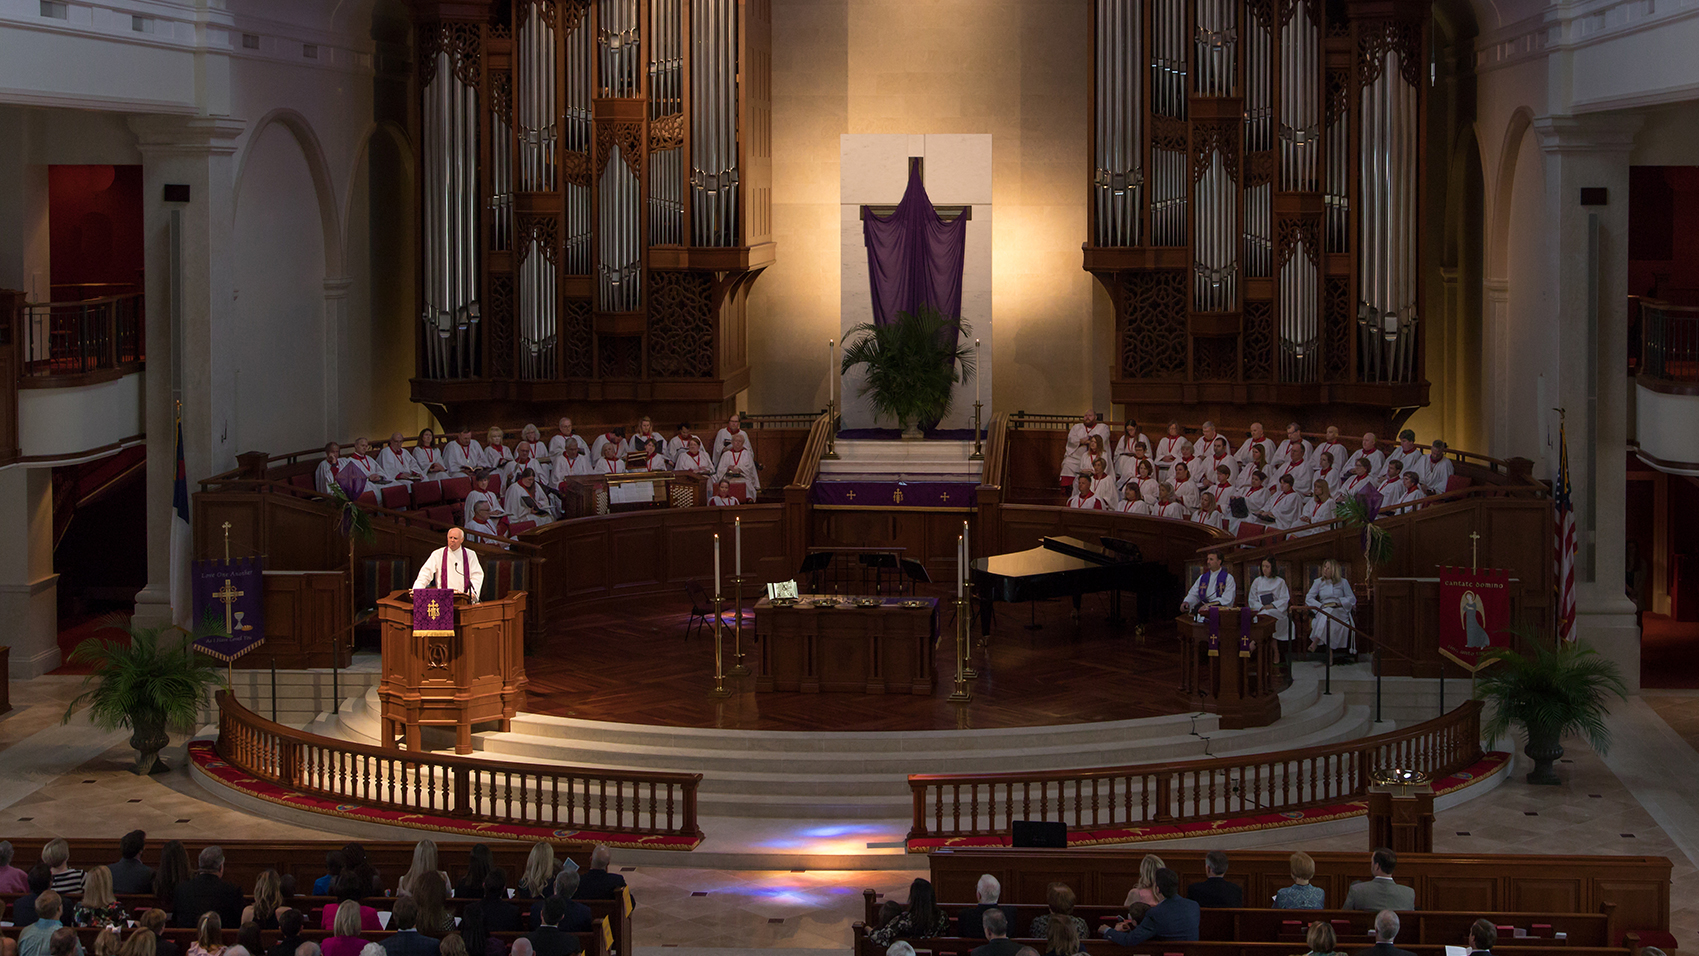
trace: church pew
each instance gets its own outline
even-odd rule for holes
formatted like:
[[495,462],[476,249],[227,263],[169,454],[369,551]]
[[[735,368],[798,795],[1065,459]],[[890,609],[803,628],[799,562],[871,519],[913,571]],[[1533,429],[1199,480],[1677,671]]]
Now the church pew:
[[[595,956],[607,956],[611,953],[625,954],[632,951],[610,944],[603,922],[597,921],[592,931],[572,934],[578,941],[583,953]],[[161,935],[177,944],[179,953],[186,953],[189,946],[198,939],[197,929],[167,927]],[[85,953],[92,953],[96,938],[104,929],[78,926],[77,933]],[[303,929],[300,939],[322,943],[333,934],[315,926]],[[490,936],[502,941],[505,947],[511,949],[513,942],[527,934],[511,932],[492,932]],[[281,942],[282,934],[276,930],[263,930],[261,936],[267,949]],[[225,928],[220,936],[226,946],[238,943],[238,929]],[[378,942],[394,934],[387,931],[361,935],[370,942]],[[121,935],[127,939],[131,933],[127,928]],[[15,931],[6,931],[15,938]]]
[[[1082,951],[1090,956],[1125,956],[1129,954],[1147,954],[1151,956],[1293,956],[1295,946],[1302,950],[1303,942],[1271,941],[1171,941],[1149,942],[1131,949],[1101,938],[1082,941]],[[1527,940],[1505,940],[1502,936],[1493,949],[1494,956],[1639,956],[1640,948],[1637,936],[1621,947],[1591,947],[1566,945],[1560,942],[1539,943]],[[918,951],[943,956],[966,954],[985,943],[984,939],[953,937],[906,940]],[[887,948],[871,942],[865,924],[858,921],[852,927],[852,956],[884,956]],[[1462,945],[1462,939],[1445,944],[1407,942],[1402,931],[1396,942],[1398,948],[1419,956],[1445,956],[1446,946]],[[1040,939],[1017,939],[1043,953],[1047,941]],[[1347,952],[1360,947],[1342,942],[1339,950]]]

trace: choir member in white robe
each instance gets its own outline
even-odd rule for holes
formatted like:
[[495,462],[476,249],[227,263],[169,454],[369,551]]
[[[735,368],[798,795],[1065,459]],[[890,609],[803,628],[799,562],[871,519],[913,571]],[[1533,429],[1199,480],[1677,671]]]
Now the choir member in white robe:
[[[1119,481],[1124,484],[1135,473],[1137,461],[1142,457],[1148,457],[1152,446],[1147,436],[1140,432],[1136,422],[1129,420],[1124,425],[1123,433],[1115,438],[1113,466]],[[1143,453],[1139,453],[1142,445]]]
[[348,459],[348,464],[357,468],[365,475],[368,485],[378,487],[390,484],[392,480],[385,474],[376,457],[372,455],[369,440],[363,437],[356,439],[353,453]]
[[1155,452],[1156,465],[1158,477],[1166,481],[1170,476],[1173,465],[1191,456],[1191,444],[1183,436],[1180,424],[1172,421],[1168,426],[1167,435],[1158,442]]
[[1329,559],[1323,563],[1321,576],[1312,583],[1306,596],[1305,604],[1310,607],[1324,609],[1335,621],[1319,613],[1312,615],[1309,650],[1313,651],[1324,645],[1334,649],[1355,653],[1354,634],[1344,625],[1354,625],[1355,594],[1349,583],[1343,576],[1337,560]]
[[609,431],[597,436],[592,442],[590,453],[592,458],[598,461],[604,457],[604,450],[611,445],[615,450],[615,454],[623,461],[629,449],[625,439],[615,431]]
[[1092,474],[1090,478],[1090,483],[1094,494],[1105,503],[1106,508],[1113,506],[1118,492],[1117,482],[1110,470],[1106,459],[1099,457],[1092,460]]
[[511,483],[514,473],[514,453],[512,448],[505,444],[503,431],[500,427],[492,426],[487,433],[487,441],[482,453],[481,466],[485,468],[502,474],[504,486]]
[[[1402,476],[1401,486],[1398,499],[1391,507],[1396,507],[1401,510],[1411,510],[1418,506],[1422,498],[1427,497],[1427,493],[1421,486],[1416,472],[1405,472]],[[1389,506],[1383,505],[1383,509]]]
[[1235,473],[1240,463],[1231,451],[1227,437],[1218,435],[1214,441],[1207,449],[1200,445],[1196,450],[1198,455],[1189,466],[1196,480],[1200,482],[1213,481],[1218,468],[1224,466],[1229,469],[1229,476]]
[[507,513],[501,497],[492,490],[491,471],[481,469],[473,475],[474,488],[468,495],[464,504],[464,514],[472,514],[476,505],[481,501],[489,504],[491,516],[497,518],[504,517]]
[[730,448],[734,437],[739,434],[745,434],[746,441],[750,440],[741,425],[741,418],[735,414],[728,419],[726,426],[717,432],[711,447],[711,457],[717,462],[720,455]]
[[1266,507],[1263,511],[1254,513],[1259,523],[1281,530],[1289,529],[1300,523],[1303,498],[1296,492],[1290,476],[1283,476],[1275,485],[1276,490],[1268,499]]
[[444,458],[447,471],[453,474],[463,474],[471,477],[482,466],[483,456],[483,449],[471,436],[470,430],[462,429],[457,435],[455,440],[444,449]]
[[528,468],[517,472],[515,482],[504,492],[504,506],[510,523],[533,520],[538,526],[545,525],[555,519],[556,515],[552,502],[536,481],[535,473]]
[[471,540],[477,543],[487,544],[506,549],[506,545],[499,543],[500,531],[497,521],[490,514],[488,501],[480,501],[463,526]]
[[746,448],[743,432],[733,437],[731,445],[720,457],[716,467],[715,476],[716,482],[723,480],[740,481],[744,484],[744,500],[752,502],[756,500],[759,484],[758,467],[753,453]]
[[1326,481],[1330,488],[1338,488],[1342,483],[1342,470],[1336,460],[1330,452],[1323,452],[1309,459],[1312,467],[1310,476],[1312,480],[1319,480]]
[[478,600],[484,578],[484,574],[476,554],[464,546],[465,532],[460,528],[450,528],[446,535],[447,547],[435,549],[422,565],[413,585],[413,589],[444,588],[468,595],[475,604]]
[[514,447],[514,460],[512,468],[512,477],[516,478],[519,473],[525,470],[531,470],[538,483],[551,484],[550,480],[552,473],[548,466],[535,460],[534,453],[535,445],[523,441]]
[[403,434],[398,431],[392,433],[388,442],[378,455],[378,466],[389,479],[410,488],[413,482],[423,480],[423,474],[417,470],[415,458],[405,446]]
[[1289,613],[1290,593],[1287,582],[1276,574],[1272,559],[1264,558],[1259,565],[1259,576],[1254,579],[1247,590],[1247,605],[1256,611],[1258,617],[1267,618],[1273,623],[1273,636],[1276,641],[1277,655],[1282,654],[1291,636]]
[[1293,422],[1286,427],[1286,437],[1275,450],[1270,460],[1279,461],[1289,460],[1291,446],[1295,444],[1301,446],[1306,460],[1311,462],[1313,469],[1315,450],[1311,442],[1303,438],[1299,423]]
[[1149,449],[1143,443],[1135,446],[1133,457],[1118,460],[1116,471],[1118,481],[1122,484],[1143,480],[1145,469],[1149,469],[1149,476],[1155,477],[1155,464],[1149,453]]
[[1217,501],[1224,509],[1231,498],[1238,495],[1239,488],[1231,479],[1231,467],[1224,464],[1216,467],[1214,476],[1214,484],[1209,486],[1210,490],[1215,494]]
[[1187,514],[1183,505],[1178,501],[1174,499],[1173,489],[1171,485],[1165,482],[1159,485],[1157,500],[1157,505],[1154,512],[1155,516],[1180,520],[1185,520]]
[[[1322,481],[1316,481],[1311,494],[1303,504],[1298,521],[1299,525],[1317,525],[1333,520],[1336,516],[1337,504],[1333,499],[1328,485]],[[1326,529],[1319,527],[1311,527],[1294,533],[1293,537],[1304,536],[1320,533]]]
[[449,472],[442,450],[437,447],[435,434],[431,429],[427,428],[420,431],[415,447],[411,451],[414,470],[427,481],[436,480],[447,477]]
[[1251,463],[1251,449],[1259,446],[1263,448],[1268,460],[1278,460],[1275,455],[1276,446],[1273,440],[1266,436],[1264,426],[1259,422],[1253,422],[1250,426],[1250,435],[1240,447],[1237,454],[1238,460],[1242,463]]
[[1336,499],[1342,501],[1353,498],[1375,486],[1368,472],[1370,463],[1367,459],[1359,458],[1352,462],[1351,469],[1339,487]]
[[1448,448],[1447,442],[1437,438],[1433,443],[1429,454],[1423,461],[1421,483],[1427,494],[1438,495],[1446,493],[1454,470],[1453,462],[1445,455]]
[[1187,463],[1181,462],[1175,464],[1173,490],[1175,499],[1179,501],[1188,517],[1198,506],[1200,489],[1192,479]]
[[581,451],[581,442],[569,442],[563,446],[559,455],[554,463],[552,478],[557,486],[567,478],[586,476],[594,473],[593,468],[594,463],[587,452]]
[[1091,510],[1104,510],[1105,504],[1102,498],[1098,496],[1093,487],[1093,483],[1089,481],[1076,481],[1074,488],[1074,492],[1067,502],[1067,507]]
[[1206,554],[1206,568],[1189,589],[1181,605],[1183,611],[1189,612],[1211,606],[1226,608],[1234,606],[1236,597],[1236,584],[1232,575],[1223,567],[1220,551],[1211,551]]
[[1236,473],[1236,483],[1242,486],[1248,486],[1251,475],[1258,471],[1262,472],[1266,480],[1273,481],[1268,476],[1272,475],[1274,471],[1273,467],[1266,459],[1263,447],[1259,445],[1252,448],[1252,460],[1250,464],[1240,466]]
[[708,505],[713,506],[736,506],[742,504],[741,500],[732,494],[730,481],[719,481],[715,487],[715,494],[709,498]]
[[1381,477],[1377,482],[1377,487],[1382,499],[1382,509],[1389,509],[1397,502],[1388,500],[1402,497],[1402,467],[1400,463],[1395,461],[1388,461]]
[[[540,435],[540,431],[535,424],[527,423],[522,429],[520,435],[520,444],[530,445],[532,450],[533,468],[537,468],[538,464],[549,462],[547,446]],[[539,478],[541,478],[541,472],[539,468]],[[515,451],[516,456],[518,451],[516,446]]]
[[1301,448],[1294,448],[1287,459],[1276,466],[1272,473],[1276,481],[1285,476],[1291,476],[1295,488],[1307,488],[1312,486],[1314,479],[1309,465],[1303,458]]
[[625,462],[619,455],[617,445],[610,443],[602,445],[601,455],[596,459],[591,474],[601,475],[625,473],[627,469]]
[[[673,437],[667,440],[666,447],[666,454],[669,459],[674,461],[676,470],[676,460],[687,451],[687,447],[690,440],[697,437],[691,431],[689,423],[680,423]],[[698,447],[700,447],[700,439],[698,439]]]
[[1217,502],[1215,494],[1211,491],[1203,491],[1200,495],[1200,501],[1199,508],[1192,514],[1190,521],[1226,530],[1228,525],[1228,516],[1221,509]]
[[1367,459],[1369,463],[1369,476],[1378,483],[1382,478],[1385,468],[1385,457],[1378,448],[1375,435],[1371,432],[1364,434],[1361,439],[1359,448],[1354,451],[1346,463],[1347,468],[1359,457]]
[[344,468],[351,467],[340,458],[340,446],[334,442],[329,442],[324,449],[325,457],[315,471],[315,488],[320,494],[332,495],[331,487],[335,486],[338,478]]
[[1084,455],[1083,451],[1089,438],[1094,435],[1099,437],[1104,447],[1109,448],[1112,438],[1108,424],[1099,421],[1096,411],[1086,411],[1082,417],[1082,421],[1071,426],[1067,437],[1059,475],[1065,479],[1074,477],[1081,471],[1089,471],[1089,467],[1080,467],[1081,462],[1089,463],[1089,457]]
[[1138,481],[1129,481],[1122,490],[1122,498],[1117,506],[1116,510],[1121,513],[1144,516],[1149,516],[1154,514],[1151,504],[1143,498]]
[[1229,506],[1234,499],[1241,499],[1245,501],[1248,515],[1253,516],[1265,509],[1267,501],[1272,492],[1265,473],[1258,471],[1251,471],[1249,485],[1237,486],[1228,496]]
[[673,462],[673,471],[703,476],[713,471],[714,467],[700,446],[700,441],[696,436],[690,435]]
[[1205,421],[1200,427],[1200,436],[1192,442],[1192,449],[1191,453],[1193,457],[1204,457],[1214,445],[1218,435],[1217,427],[1213,421]]
[[1349,471],[1349,451],[1339,439],[1339,429],[1335,426],[1329,425],[1325,430],[1325,436],[1322,442],[1316,444],[1311,456],[1313,462],[1323,451],[1332,454],[1337,467]]
[[1156,479],[1154,462],[1144,460],[1139,466],[1132,483],[1139,486],[1141,499],[1153,504],[1157,502],[1159,497],[1160,482]]
[[1398,447],[1392,450],[1387,456],[1388,462],[1395,460],[1399,462],[1403,471],[1408,472],[1415,466],[1419,472],[1420,464],[1426,456],[1425,452],[1417,446],[1414,431],[1410,429],[1404,429],[1399,436],[1400,442]]
[[639,419],[637,430],[627,441],[627,448],[629,452],[642,454],[646,469],[651,471],[666,470],[665,466],[657,468],[651,463],[658,455],[664,462],[668,457],[665,451],[667,443],[666,437],[654,430],[652,419],[647,415]]
[[570,443],[578,446],[580,454],[587,456],[591,453],[589,444],[580,436],[573,433],[573,425],[571,417],[561,417],[557,425],[557,433],[549,438],[547,459],[553,464],[564,455],[565,446]]

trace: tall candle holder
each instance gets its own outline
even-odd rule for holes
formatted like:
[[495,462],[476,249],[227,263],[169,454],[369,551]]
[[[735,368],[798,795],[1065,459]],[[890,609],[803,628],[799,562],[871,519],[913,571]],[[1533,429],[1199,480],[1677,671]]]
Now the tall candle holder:
[[715,620],[714,630],[715,636],[715,685],[708,695],[713,698],[729,698],[733,692],[725,686],[725,673],[723,663],[723,626],[722,597],[717,590],[713,600]]
[[960,596],[956,601],[956,632],[957,670],[954,689],[947,699],[953,702],[964,703],[972,700],[972,694],[968,682],[970,675],[967,663],[968,658],[966,614],[967,600]]
[[974,448],[968,460],[983,461],[984,456],[982,449],[981,433],[982,427],[982,402],[977,399],[974,405]]
[[741,575],[737,575],[731,579],[734,586],[734,612],[736,616],[734,624],[734,643],[733,666],[727,673],[733,677],[746,677],[752,672],[743,662],[744,654],[741,649],[742,603],[742,588],[745,578]]

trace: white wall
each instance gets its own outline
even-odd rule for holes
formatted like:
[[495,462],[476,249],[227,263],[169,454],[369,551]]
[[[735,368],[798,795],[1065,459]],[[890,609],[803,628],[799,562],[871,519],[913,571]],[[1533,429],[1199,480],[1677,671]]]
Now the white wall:
[[1496,348],[1497,379],[1494,389],[1499,420],[1494,430],[1494,454],[1498,457],[1520,456],[1536,461],[1535,474],[1546,474],[1545,409],[1553,404],[1546,390],[1556,367],[1556,324],[1545,240],[1546,190],[1542,156],[1535,133],[1530,129],[1522,135],[1517,154],[1517,169],[1511,193],[1506,275],[1511,295],[1505,323],[1491,331]]
[[20,389],[18,414],[21,454],[27,458],[49,457],[63,459],[76,458],[99,449],[109,449],[122,441],[135,438],[145,431],[143,408],[144,375],[137,371],[107,382],[77,387]]

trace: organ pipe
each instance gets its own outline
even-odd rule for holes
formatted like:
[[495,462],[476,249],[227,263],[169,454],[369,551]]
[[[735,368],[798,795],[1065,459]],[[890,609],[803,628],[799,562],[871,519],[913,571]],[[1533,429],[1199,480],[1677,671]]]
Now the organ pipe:
[[1358,207],[1358,278],[1359,362],[1363,376],[1371,381],[1411,382],[1415,369],[1417,278],[1416,206],[1419,92],[1402,78],[1399,52],[1390,48],[1379,56],[1379,74],[1363,85],[1359,99],[1359,181],[1362,190]]
[[461,378],[476,375],[480,306],[478,298],[480,227],[479,219],[478,142],[480,110],[476,88],[462,81],[455,71],[458,55],[452,48],[435,52],[435,69],[423,91],[421,107],[422,219],[424,258],[422,273],[423,306],[421,316],[427,374],[436,378]]
[[[1279,85],[1280,124],[1279,128],[1280,184],[1281,191],[1308,192],[1317,190],[1318,147],[1320,143],[1322,75],[1320,55],[1322,39],[1320,25],[1312,18],[1310,4],[1302,0],[1295,0],[1290,17],[1281,26],[1281,55]],[[1335,137],[1343,146],[1344,136]]]
[[1236,95],[1239,1],[1235,0],[1196,0],[1194,40],[1195,48],[1194,92],[1201,96],[1223,97]]
[[598,24],[597,40],[600,53],[599,71],[601,95],[605,97],[626,98],[639,96],[642,67],[638,0],[598,0]]
[[738,205],[739,187],[737,42],[738,32],[738,0],[691,0],[691,198],[692,244],[700,246],[733,246],[738,244]]
[[631,312],[640,309],[642,301],[642,283],[639,181],[625,161],[624,146],[615,144],[598,183],[597,209],[598,261],[597,308],[607,312]]
[[1183,120],[1187,114],[1187,81],[1189,57],[1187,47],[1187,12],[1185,0],[1149,0],[1152,6],[1152,49],[1151,53],[1152,113]]
[[1093,194],[1099,246],[1133,246],[1140,242],[1139,227],[1143,175],[1140,159],[1142,149],[1143,93],[1140,82],[1142,0],[1099,0],[1097,7],[1097,46],[1096,165]]
[[1239,265],[1237,254],[1239,236],[1236,186],[1226,168],[1220,150],[1213,150],[1195,186],[1196,194],[1193,247],[1194,264],[1193,307],[1199,311],[1230,311],[1237,308],[1237,284]]
[[[683,110],[682,0],[650,0],[649,114],[652,121],[680,117]],[[677,245],[683,243],[683,151],[681,142],[665,148],[652,144],[648,168],[649,222],[649,241],[651,245]]]
[[543,5],[532,0],[520,0],[529,13],[520,18],[517,31],[517,82],[515,110],[518,115],[519,141],[519,179],[521,191],[548,192],[556,188],[557,155],[556,62],[557,47],[552,8],[546,13]]
[[518,272],[518,321],[521,352],[520,376],[529,379],[546,379],[555,377],[555,359],[559,302],[557,266],[549,246],[537,232],[531,232],[521,253]]

